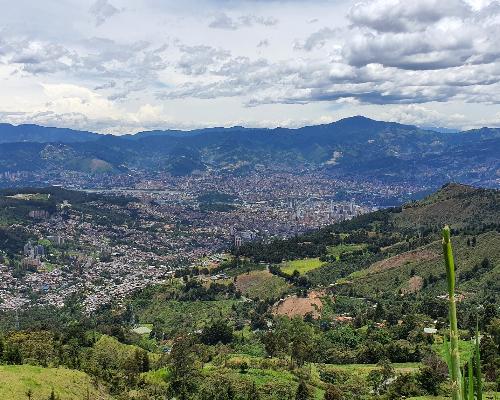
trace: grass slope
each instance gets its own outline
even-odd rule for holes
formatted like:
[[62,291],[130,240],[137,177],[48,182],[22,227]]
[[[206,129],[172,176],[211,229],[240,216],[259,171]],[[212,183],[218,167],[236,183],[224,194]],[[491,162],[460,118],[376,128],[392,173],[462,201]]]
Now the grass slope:
[[418,202],[410,203],[404,206],[401,213],[394,214],[392,223],[399,228],[413,229],[416,226],[431,228],[440,228],[446,224],[455,229],[466,227],[478,227],[484,224],[500,225],[500,191],[488,189],[477,189],[470,186],[455,184],[448,184],[435,193]]
[[169,336],[183,330],[202,329],[206,324],[215,319],[222,318],[228,318],[232,311],[232,306],[237,302],[233,300],[199,301],[183,301],[169,300],[165,301],[160,298],[155,298],[146,308],[138,310],[139,319],[141,323],[151,324],[157,321],[161,321],[162,330]]
[[286,292],[289,286],[284,279],[271,274],[270,272],[263,270],[265,271],[253,271],[246,274],[238,275],[236,282],[236,287],[241,291],[244,296],[254,299],[272,299],[280,297],[284,293]]
[[98,400],[106,400],[112,398],[104,392],[94,387],[89,376],[83,372],[79,371],[62,368],[45,368],[28,365],[0,365],[0,398],[3,400],[18,400],[27,398],[26,393],[31,388],[33,395],[32,399],[47,399],[51,393],[52,387],[57,397],[66,400],[80,400],[86,398],[88,392],[88,398]]
[[[351,274],[350,278],[357,293],[361,295],[369,295],[382,290],[397,292],[400,288],[404,293],[412,282],[412,276],[417,276],[427,280],[432,276],[439,278],[445,273],[441,252],[441,244],[438,240],[430,244],[409,252],[398,255],[373,264],[368,268]],[[500,278],[500,233],[493,231],[477,236],[477,244],[473,246],[467,246],[467,236],[453,236],[453,246],[456,264],[458,268],[458,291],[475,293],[481,286],[484,290],[484,284],[488,283],[488,289],[498,290]],[[474,266],[479,264],[487,257],[492,265],[492,269],[486,273],[473,274]],[[426,289],[437,294],[443,294],[446,289],[444,280],[440,278],[438,282]]]
[[304,259],[300,259],[286,262],[281,266],[281,270],[285,273],[289,275],[293,274],[296,269],[301,275],[318,268],[322,266],[323,262],[318,259],[320,258],[306,258]]

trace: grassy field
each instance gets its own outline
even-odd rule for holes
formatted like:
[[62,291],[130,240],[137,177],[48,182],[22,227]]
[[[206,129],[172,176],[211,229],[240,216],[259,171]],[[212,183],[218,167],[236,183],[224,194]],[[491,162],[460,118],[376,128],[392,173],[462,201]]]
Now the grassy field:
[[19,200],[25,200],[44,201],[48,201],[50,197],[50,194],[34,193],[28,194],[30,193],[19,193],[21,194],[16,194],[11,196],[7,196],[5,197],[13,198]]
[[[264,389],[266,384],[277,383],[279,387],[290,390],[294,394],[298,384],[299,378],[288,369],[288,361],[276,358],[270,358],[254,357],[246,355],[231,355],[225,359],[224,367],[218,366],[211,363],[206,364],[203,373],[208,376],[213,373],[218,373],[222,372],[225,376],[238,380],[245,380],[256,383],[257,387]],[[356,376],[360,379],[365,379],[371,371],[380,367],[375,364],[352,364],[342,365],[320,364],[313,363],[304,366],[302,372],[310,376],[309,383],[314,399],[320,400],[323,399],[325,384],[321,379],[320,374],[320,370],[324,370],[340,372],[345,374],[346,380]],[[394,363],[392,364],[397,374],[416,372],[420,364],[418,363]],[[248,364],[248,369],[243,375],[238,367],[243,363]]]
[[[458,344],[460,357],[460,361],[462,366],[471,358],[474,352],[474,343],[470,341],[459,340]],[[446,360],[445,351],[444,347],[442,343],[436,343],[432,345],[434,351],[440,355],[444,359],[442,360]]]
[[0,398],[3,400],[19,400],[27,398],[26,393],[31,388],[33,395],[32,399],[47,399],[53,387],[55,393],[58,398],[66,400],[80,400],[86,397],[88,392],[88,398],[98,400],[106,400],[112,398],[104,392],[97,389],[92,385],[90,377],[83,372],[61,368],[45,368],[27,365],[2,365],[0,368]]
[[218,318],[228,318],[232,311],[231,307],[237,301],[231,300],[203,301],[189,302],[171,300],[167,301],[161,301],[157,298],[151,305],[138,312],[139,318],[141,324],[153,324],[155,318],[161,320],[164,327],[164,332],[168,335],[172,334],[176,331],[184,329],[202,329],[206,323]]
[[[417,397],[413,397],[406,399],[409,400],[450,400],[451,398],[452,397],[434,396],[421,396]],[[487,393],[483,393],[483,400],[496,400],[500,399],[500,393],[498,392],[485,392]]]
[[364,244],[339,244],[341,245],[333,246],[328,246],[327,249],[328,254],[335,257],[338,261],[339,259],[341,254],[364,249],[368,245]]
[[281,269],[284,273],[291,275],[296,270],[302,275],[310,271],[321,267],[324,263],[317,258],[306,258],[304,259],[300,259],[286,262],[282,264]]
[[241,291],[244,296],[254,299],[255,298],[262,299],[277,298],[287,291],[289,286],[284,279],[271,274],[267,271],[252,271],[251,273],[238,275],[236,282],[237,288]]

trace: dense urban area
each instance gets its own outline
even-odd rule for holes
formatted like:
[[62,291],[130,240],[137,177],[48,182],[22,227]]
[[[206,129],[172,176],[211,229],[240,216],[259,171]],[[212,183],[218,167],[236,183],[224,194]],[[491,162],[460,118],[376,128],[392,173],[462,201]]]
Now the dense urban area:
[[[286,238],[378,209],[377,198],[410,198],[413,191],[417,192],[423,188],[371,184],[330,179],[312,174],[296,175],[282,173],[269,176],[264,174],[241,177],[207,175],[138,180],[133,186],[128,181],[122,190],[118,184],[127,177],[110,177],[106,185],[117,185],[114,189],[96,188],[87,192],[131,197],[131,201],[122,206],[94,200],[89,206],[119,214],[127,222],[120,224],[103,223],[90,213],[73,210],[71,203],[63,199],[55,212],[31,210],[28,214],[27,232],[31,239],[24,249],[19,269],[3,267],[0,308],[15,309],[31,302],[61,306],[68,295],[75,292],[84,292],[86,296],[85,304],[89,311],[146,286],[163,281],[177,269],[222,259],[224,253],[248,241]],[[38,194],[16,195],[21,200]],[[78,181],[72,180],[71,186],[78,187]],[[20,275],[20,271],[34,272]]]

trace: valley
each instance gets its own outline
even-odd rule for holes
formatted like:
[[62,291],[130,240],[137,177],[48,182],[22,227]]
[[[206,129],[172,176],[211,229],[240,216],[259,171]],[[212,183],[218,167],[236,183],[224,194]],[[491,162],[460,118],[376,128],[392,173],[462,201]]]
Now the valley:
[[[86,385],[104,398],[163,398],[165,393],[181,393],[198,398],[228,398],[233,390],[240,398],[289,399],[302,389],[318,400],[340,392],[344,399],[366,399],[378,396],[429,399],[446,391],[446,367],[442,358],[442,341],[447,328],[446,279],[440,247],[439,230],[444,217],[452,227],[458,278],[457,283],[462,354],[471,353],[471,334],[477,317],[485,338],[483,345],[486,399],[494,395],[496,370],[495,334],[499,320],[497,310],[500,276],[499,191],[449,183],[424,199],[339,220],[318,229],[306,229],[299,234],[257,236],[236,246],[230,232],[222,236],[219,248],[204,247],[194,232],[183,234],[179,224],[169,235],[161,206],[150,199],[163,195],[163,191],[115,193],[76,192],[59,188],[11,190],[3,192],[3,233],[9,241],[18,234],[44,247],[45,253],[36,269],[23,262],[23,249],[13,244],[3,255],[2,277],[13,276],[2,288],[1,319],[3,358],[6,362],[42,365],[42,374],[54,374],[57,364],[83,371],[93,383]],[[75,386],[58,383],[54,385],[60,398],[67,398]],[[234,201],[233,197],[211,194],[199,198],[203,201]],[[39,393],[51,391],[48,385],[27,383],[24,387]],[[180,239],[189,247],[179,251],[179,241],[170,251],[167,246]],[[201,230],[201,236],[212,244],[214,239]],[[207,211],[218,216],[232,211]],[[0,377],[7,377],[10,371],[0,369]],[[443,209],[453,211],[443,216]],[[55,382],[56,376],[44,379]]]

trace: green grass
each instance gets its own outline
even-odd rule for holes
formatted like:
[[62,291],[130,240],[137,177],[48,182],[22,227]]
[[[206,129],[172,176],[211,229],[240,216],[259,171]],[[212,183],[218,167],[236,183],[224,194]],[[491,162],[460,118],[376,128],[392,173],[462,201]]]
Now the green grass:
[[[353,373],[360,375],[367,375],[373,370],[380,368],[380,366],[376,364],[324,364],[325,367],[337,370]],[[394,369],[397,373],[406,373],[413,372],[417,371],[421,364],[417,362],[410,362],[408,363],[393,363],[391,364]]]
[[50,263],[48,262],[44,262],[43,264],[47,270],[49,272],[50,272],[57,268],[58,266],[55,264]]
[[292,275],[296,269],[301,275],[302,275],[310,271],[320,267],[325,264],[317,258],[307,258],[303,259],[300,259],[286,262],[281,266],[281,270],[288,275]]
[[[473,354],[475,345],[473,341],[467,340],[458,340],[458,347],[460,358],[461,366],[467,362],[471,358]],[[437,343],[432,346],[434,351],[438,353],[442,358],[442,359],[446,361],[446,359],[443,344],[441,343]]]
[[[426,260],[412,260],[394,268],[389,268],[379,271],[373,271],[367,268],[353,273],[347,279],[352,280],[355,291],[361,296],[372,295],[378,292],[386,292],[397,293],[398,289],[406,289],[412,271],[423,278],[428,278],[431,274],[436,278],[441,278],[432,285],[428,286],[425,290],[435,295],[447,294],[446,279],[440,277],[445,271],[442,259],[441,241],[438,240],[415,250],[431,251],[435,253],[435,258]],[[469,293],[478,293],[486,287],[491,291],[496,287],[500,273],[500,267],[498,263],[500,259],[500,233],[493,231],[477,235],[477,244],[473,247],[466,244],[468,236],[453,236],[453,246],[455,261],[460,267],[458,271],[457,292],[465,291]],[[460,275],[471,270],[476,264],[480,264],[486,256],[495,267],[490,272],[479,275],[465,281],[460,279]]]
[[242,274],[238,276],[236,285],[241,291],[244,296],[254,299],[274,299],[280,297],[288,290],[289,286],[284,279],[271,274],[267,271],[253,271],[248,274]]
[[[448,400],[452,399],[450,397],[436,396],[421,396],[417,397],[413,397],[406,399],[409,400]],[[500,393],[498,392],[486,392],[488,393],[483,393],[483,400],[495,400],[500,399]]]
[[7,196],[5,197],[13,198],[19,200],[23,200],[42,201],[48,201],[50,197],[50,194],[38,193],[20,193],[11,196]]
[[[254,357],[246,355],[238,355],[232,354],[225,359],[224,366],[216,365],[211,363],[205,364],[203,372],[206,376],[213,374],[222,372],[225,376],[230,377],[235,380],[246,380],[254,383],[261,389],[267,385],[271,385],[275,384],[281,387],[287,387],[291,389],[292,394],[294,394],[298,384],[300,374],[298,370],[290,371],[286,362],[277,358],[272,358]],[[306,364],[303,368],[302,373],[310,374],[310,379],[308,379],[308,383],[313,392],[313,398],[318,400],[323,399],[325,384],[320,377],[320,370],[340,371],[347,374],[348,377],[360,377],[364,380],[372,370],[380,368],[377,364],[350,364],[346,365],[318,364],[314,363],[312,364]],[[405,373],[416,372],[421,364],[418,363],[393,363],[396,373]],[[249,367],[246,373],[242,374],[239,367],[244,361]],[[261,399],[275,399],[276,397],[263,395]]]
[[357,250],[361,250],[367,247],[367,245],[365,244],[339,244],[341,245],[333,246],[328,246],[327,249],[328,254],[335,257],[338,261],[340,259],[340,255],[344,253],[355,251]]
[[0,398],[3,400],[15,400],[26,399],[26,392],[31,388],[33,395],[32,399],[47,399],[53,387],[55,393],[58,398],[66,400],[80,400],[86,396],[88,390],[90,399],[110,399],[112,398],[102,391],[97,389],[92,385],[90,377],[83,372],[61,368],[45,368],[28,365],[0,365]]
[[147,307],[138,312],[139,318],[141,324],[149,324],[154,323],[155,318],[162,321],[162,329],[168,335],[172,335],[177,332],[184,330],[190,331],[203,328],[205,324],[215,319],[222,318],[228,318],[232,311],[232,305],[237,302],[233,300],[201,301],[192,302],[190,301],[177,301],[173,300],[165,301],[155,298]]

